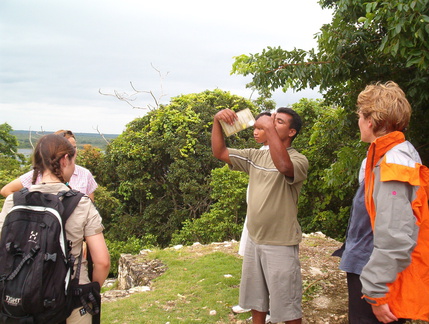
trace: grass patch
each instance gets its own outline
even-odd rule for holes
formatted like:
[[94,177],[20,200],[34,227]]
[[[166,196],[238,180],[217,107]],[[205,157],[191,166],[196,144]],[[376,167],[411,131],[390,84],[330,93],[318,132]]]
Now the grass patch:
[[[203,255],[183,250],[166,249],[152,252],[147,257],[160,260],[169,268],[165,273],[153,281],[151,291],[142,293],[134,294],[127,298],[112,302],[103,303],[101,323],[171,323],[228,323],[231,316],[231,307],[238,303],[239,287],[241,272],[242,260],[236,256],[221,252],[215,252]],[[236,319],[248,319],[249,314],[234,315]],[[215,311],[216,315],[210,315],[210,311]]]

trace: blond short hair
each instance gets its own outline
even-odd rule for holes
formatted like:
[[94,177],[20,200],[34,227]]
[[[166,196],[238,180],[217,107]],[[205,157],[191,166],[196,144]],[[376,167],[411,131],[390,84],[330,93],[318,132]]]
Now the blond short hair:
[[405,131],[409,123],[412,111],[411,106],[406,98],[405,94],[399,86],[394,81],[389,81],[383,84],[379,82],[367,86],[359,95],[357,101],[358,113],[361,113],[365,119],[371,118],[374,124],[373,131],[376,136],[381,136],[394,131]]

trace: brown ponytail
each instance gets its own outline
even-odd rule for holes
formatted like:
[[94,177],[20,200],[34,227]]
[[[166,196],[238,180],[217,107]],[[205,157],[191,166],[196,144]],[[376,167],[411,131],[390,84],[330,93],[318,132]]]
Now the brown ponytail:
[[66,182],[63,177],[60,162],[61,157],[62,159],[67,153],[70,160],[73,158],[76,152],[71,143],[64,137],[52,134],[41,137],[37,143],[33,156],[33,173],[32,184],[35,184],[37,179],[38,175],[42,175],[45,171],[49,170],[54,175],[62,182]]

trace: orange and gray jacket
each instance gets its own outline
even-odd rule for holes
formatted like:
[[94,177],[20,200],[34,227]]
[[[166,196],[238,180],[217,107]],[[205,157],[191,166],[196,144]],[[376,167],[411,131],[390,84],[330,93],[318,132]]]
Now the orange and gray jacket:
[[429,321],[429,218],[428,199],[429,169],[421,164],[420,157],[415,149],[405,138],[403,132],[392,132],[375,140],[371,145],[368,151],[365,173],[365,204],[369,214],[374,234],[374,248],[369,261],[363,269],[361,276],[364,297],[369,304],[376,305],[388,303],[391,310],[397,318],[408,318]]

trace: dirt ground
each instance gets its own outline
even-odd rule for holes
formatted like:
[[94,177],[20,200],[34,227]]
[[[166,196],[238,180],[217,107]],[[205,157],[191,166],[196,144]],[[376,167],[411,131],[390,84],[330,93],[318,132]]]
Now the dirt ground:
[[303,322],[319,324],[326,323],[347,323],[348,296],[345,272],[338,269],[340,259],[330,255],[343,244],[329,238],[320,233],[315,234],[305,235],[300,246],[300,256],[304,286],[303,311]]

